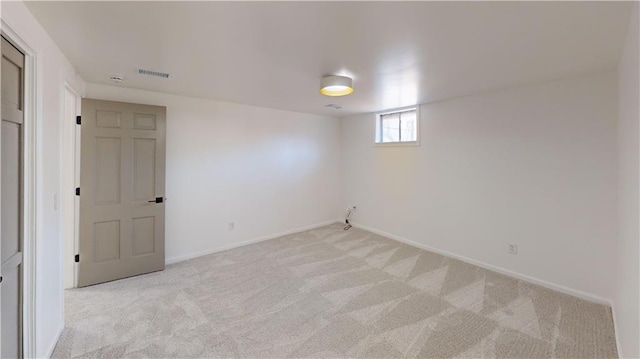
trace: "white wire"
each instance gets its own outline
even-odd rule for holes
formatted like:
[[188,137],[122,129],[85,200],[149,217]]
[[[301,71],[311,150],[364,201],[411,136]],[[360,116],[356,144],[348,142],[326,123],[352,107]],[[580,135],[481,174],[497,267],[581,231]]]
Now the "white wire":
[[350,218],[353,212],[355,211],[356,207],[350,207],[346,209],[345,217],[345,221],[346,225],[343,230],[347,230],[353,227],[352,226],[350,223]]

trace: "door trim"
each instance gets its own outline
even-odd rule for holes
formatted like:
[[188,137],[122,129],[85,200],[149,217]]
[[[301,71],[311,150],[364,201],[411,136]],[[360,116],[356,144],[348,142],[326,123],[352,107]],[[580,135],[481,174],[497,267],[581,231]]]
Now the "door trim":
[[23,300],[22,304],[23,312],[22,324],[23,354],[25,358],[36,356],[35,343],[36,295],[36,239],[38,235],[37,218],[37,177],[41,150],[41,117],[37,109],[38,98],[37,100],[39,74],[37,72],[37,54],[2,18],[1,23],[1,33],[6,39],[23,52],[25,56],[24,73],[24,87],[23,162],[24,173],[23,194],[24,198],[23,215]]
[[[63,253],[63,264],[64,286],[65,289],[77,287],[77,263],[73,260],[73,256],[78,253],[79,243],[79,197],[75,195],[72,189],[80,186],[80,150],[79,146],[81,133],[80,128],[76,123],[76,116],[81,115],[81,104],[82,96],[68,81],[64,81],[62,92],[63,94],[61,107],[62,111],[61,151],[62,160],[66,161],[72,165],[72,170],[68,173],[61,173],[60,208],[63,220],[62,225]],[[66,109],[67,91],[71,95],[75,97],[76,106],[72,118],[68,116]],[[71,262],[73,268],[69,274],[69,262]],[[71,251],[73,255],[68,255]]]

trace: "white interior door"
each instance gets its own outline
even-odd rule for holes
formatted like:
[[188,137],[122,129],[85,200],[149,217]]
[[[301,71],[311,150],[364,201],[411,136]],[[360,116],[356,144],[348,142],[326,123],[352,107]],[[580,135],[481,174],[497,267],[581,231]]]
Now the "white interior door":
[[165,146],[165,126],[166,108],[162,107],[88,99],[82,99],[81,145],[79,257],[78,286],[85,286],[164,269],[164,236]]
[[0,218],[1,236],[0,257],[1,263],[0,276],[1,280],[0,285],[0,353],[2,358],[19,358],[22,354],[22,290],[23,244],[22,225],[23,193],[22,189],[23,169],[23,113],[24,55],[2,37],[1,92],[2,96],[1,153],[1,214]]

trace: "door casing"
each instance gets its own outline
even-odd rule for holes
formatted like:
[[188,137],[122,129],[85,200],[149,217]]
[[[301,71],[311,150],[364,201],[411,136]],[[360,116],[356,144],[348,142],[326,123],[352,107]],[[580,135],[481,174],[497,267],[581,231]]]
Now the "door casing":
[[[74,189],[80,185],[79,176],[80,152],[78,147],[81,132],[80,127],[76,123],[76,116],[81,115],[81,95],[68,83],[64,84],[64,103],[62,117],[62,129],[61,134],[62,156],[63,168],[61,183],[60,208],[62,213],[62,232],[64,244],[63,260],[64,272],[64,289],[77,287],[77,264],[73,259],[78,250],[79,210],[79,198],[75,196]],[[74,109],[67,108],[70,100],[76,104]]]

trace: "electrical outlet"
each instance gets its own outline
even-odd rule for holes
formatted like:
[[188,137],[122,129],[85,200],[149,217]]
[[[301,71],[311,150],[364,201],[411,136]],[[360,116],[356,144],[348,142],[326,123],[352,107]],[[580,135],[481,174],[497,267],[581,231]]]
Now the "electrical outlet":
[[235,230],[235,223],[233,222],[229,222],[228,225],[228,230],[231,231]]
[[508,251],[509,254],[512,254],[517,255],[518,253],[518,246],[515,244],[509,244]]

